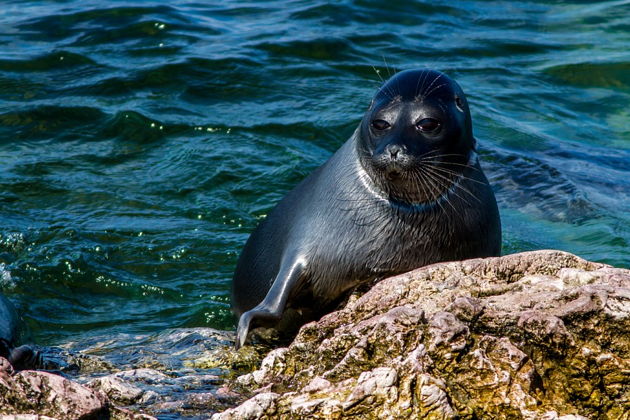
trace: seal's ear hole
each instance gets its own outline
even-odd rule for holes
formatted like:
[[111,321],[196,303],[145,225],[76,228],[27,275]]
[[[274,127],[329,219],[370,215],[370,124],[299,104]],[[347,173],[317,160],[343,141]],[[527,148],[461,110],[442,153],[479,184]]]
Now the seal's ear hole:
[[455,102],[458,109],[463,112],[464,111],[464,107],[462,98],[456,95],[455,98]]

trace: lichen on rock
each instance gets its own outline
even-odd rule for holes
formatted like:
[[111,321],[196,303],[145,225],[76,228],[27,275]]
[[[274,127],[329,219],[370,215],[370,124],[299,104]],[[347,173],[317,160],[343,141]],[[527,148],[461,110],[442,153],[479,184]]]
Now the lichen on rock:
[[537,251],[499,257],[436,264],[381,281],[361,297],[349,301],[345,307],[303,327],[290,347],[273,350],[263,361],[259,370],[236,379],[238,384],[259,389],[258,393],[238,407],[214,415],[212,419],[305,418],[412,418],[445,419],[456,418],[537,419],[628,418],[630,412],[630,271],[590,262],[561,251]]

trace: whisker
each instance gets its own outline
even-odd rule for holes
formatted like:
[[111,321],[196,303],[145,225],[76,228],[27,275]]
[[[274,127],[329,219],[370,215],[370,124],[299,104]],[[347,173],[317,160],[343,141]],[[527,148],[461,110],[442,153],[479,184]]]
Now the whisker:
[[424,163],[431,163],[449,165],[459,166],[476,170],[478,169],[476,167],[469,164],[464,164],[456,162],[451,162],[440,160],[430,160],[422,159],[421,162]]
[[[426,170],[430,171],[432,175],[439,177],[445,181],[451,184],[449,187],[452,187],[459,188],[470,195],[472,197],[479,202],[481,202],[481,200],[477,197],[474,194],[464,187],[459,183],[452,183],[452,180],[445,176],[437,172],[431,172],[431,170],[428,166],[423,169],[428,169]],[[466,204],[470,205],[470,203],[463,197],[456,193],[455,189],[450,190],[457,196],[463,200]]]
[[388,74],[388,78],[391,78],[392,75],[390,73],[389,67],[386,60],[384,55],[382,55],[382,58],[386,67],[387,72]]
[[[386,92],[392,99],[396,97],[396,93],[394,91],[391,86],[388,86],[386,81],[381,76],[379,71],[374,68],[374,66],[372,66],[377,73],[381,79],[382,84],[379,90],[384,88]],[[388,74],[388,80],[391,76],[390,71],[384,56],[382,56],[386,67],[386,70]]]
[[[434,200],[434,201],[441,209],[444,215],[448,218],[449,214],[444,207],[441,203],[441,197],[438,196],[438,199]],[[424,171],[425,177],[425,178],[434,188],[436,182],[434,178],[429,174],[425,172]],[[448,203],[454,208],[450,202]],[[457,209],[454,209],[456,213],[457,213]]]
[[[462,154],[456,154],[450,153],[452,154],[441,154],[433,156],[431,157],[466,157],[466,155]],[[426,153],[420,156],[424,156],[432,152],[437,152],[437,150],[435,150]]]
[[[449,194],[445,194],[440,197],[440,198],[447,202],[455,212],[460,218],[462,220],[464,220],[463,215],[453,204],[450,199],[448,195]],[[453,191],[457,197],[463,201],[470,206],[470,203],[464,198],[460,196]],[[434,179],[439,185],[444,185],[442,184],[440,183],[438,179]],[[445,188],[444,186],[442,187]]]
[[371,65],[371,66],[376,74],[379,78],[382,84],[383,82],[384,84],[384,80],[380,74],[380,71],[376,69],[374,65]]
[[435,82],[443,76],[443,73],[439,73],[437,77],[433,80],[429,86],[425,89],[424,90],[422,94],[423,98],[426,98],[427,95],[424,93],[427,91],[435,84]]
[[443,156],[445,155],[435,155],[433,154],[440,152],[437,150],[431,150],[419,156],[419,160],[421,158],[434,158]]
[[445,215],[447,210],[441,206],[440,199],[440,192],[436,189],[434,184],[428,179],[426,174],[422,173],[419,177],[422,183],[423,187],[423,191],[428,191],[425,193],[428,200],[433,203],[437,203],[440,208]]
[[421,174],[417,173],[413,172],[410,177],[412,182],[415,186],[419,186],[422,191],[421,191],[426,201],[432,201],[432,197],[430,195],[427,191],[425,183],[423,181]]
[[416,87],[414,91],[414,96],[417,100],[420,97],[418,89],[419,89],[420,85],[421,78],[427,71],[427,69],[424,69],[420,75],[418,77]]
[[462,164],[452,164],[461,168],[451,169],[447,167],[451,165],[450,163],[446,163],[447,166],[439,166],[445,163],[441,161],[422,161],[421,164],[428,164],[431,166],[440,170],[449,171],[452,173],[455,173],[467,179],[470,179],[477,182],[484,183],[467,177],[463,175],[463,173],[455,169],[470,169],[475,171],[479,170],[473,166],[466,165]]
[[445,83],[437,86],[433,88],[427,93],[424,96],[425,98],[430,96],[431,94],[432,93],[438,89],[448,84]]
[[433,170],[437,171],[444,174],[450,175],[473,182],[474,182],[481,185],[485,185],[485,182],[480,181],[473,178],[467,177],[462,174],[458,172],[437,166],[430,165],[426,165],[428,166]]
[[[422,84],[422,88],[424,91],[426,80],[426,79],[429,73],[429,69],[427,69],[427,70],[423,76],[421,86]],[[419,95],[421,98],[421,100],[424,100],[425,97],[421,94],[423,93],[419,93]]]

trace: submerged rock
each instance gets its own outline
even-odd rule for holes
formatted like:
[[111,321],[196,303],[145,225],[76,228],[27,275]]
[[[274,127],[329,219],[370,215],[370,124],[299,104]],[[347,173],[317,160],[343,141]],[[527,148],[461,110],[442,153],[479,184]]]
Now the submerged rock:
[[303,327],[292,345],[269,352],[258,371],[239,377],[235,382],[241,386],[257,388],[256,395],[235,408],[214,415],[213,419],[310,418],[413,418],[446,419],[455,418],[542,419],[627,418],[630,412],[630,271],[586,261],[568,253],[556,251],[537,251],[492,258],[436,264],[381,281],[363,296],[350,300],[345,307]]
[[[124,379],[120,373],[116,373],[92,380],[88,384],[91,388],[100,390],[108,396],[110,400],[120,404],[127,405],[133,404],[141,401],[145,401],[149,398],[154,398],[154,392],[150,391],[145,391],[139,387]],[[123,372],[124,374],[128,372]]]
[[[233,346],[234,336],[232,332],[220,331],[209,328],[179,328],[166,330],[157,334],[143,335],[122,335],[102,338],[92,337],[89,341],[70,343],[63,349],[48,349],[46,356],[57,363],[62,371],[72,378],[106,395],[112,406],[124,407],[131,411],[126,414],[142,412],[158,416],[167,416],[171,418],[201,417],[233,405],[244,398],[222,387],[225,377],[233,374],[233,369],[240,369],[241,364],[235,356],[226,357]],[[123,418],[122,411],[118,408],[110,417],[116,419]]]
[[0,420],[3,414],[20,417],[42,415],[62,419],[91,418],[121,420],[156,419],[144,413],[174,417],[200,417],[234,405],[243,397],[222,387],[223,376],[230,372],[229,367],[197,368],[197,364],[207,364],[209,360],[219,360],[224,348],[233,346],[233,333],[205,328],[167,330],[155,335],[98,338],[93,336],[84,342],[70,343],[64,348],[39,348],[47,361],[48,368],[56,372],[24,371],[17,373],[5,359],[0,358]]

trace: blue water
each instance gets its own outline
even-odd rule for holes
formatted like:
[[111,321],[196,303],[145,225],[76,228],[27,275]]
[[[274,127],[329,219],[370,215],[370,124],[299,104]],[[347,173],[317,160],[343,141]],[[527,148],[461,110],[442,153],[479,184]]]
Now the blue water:
[[111,337],[121,332],[154,333],[169,327],[207,326],[232,330],[235,322],[229,310],[230,279],[238,254],[252,228],[292,186],[322,163],[351,135],[381,81],[398,70],[425,67],[443,70],[458,81],[468,95],[485,171],[495,189],[503,221],[504,253],[544,248],[562,249],[596,261],[630,267],[630,1],[528,1],[492,2],[389,1],[151,2],[70,0],[62,1],[3,1],[0,23],[0,289],[17,304],[32,332],[32,340],[45,346],[93,336]]

